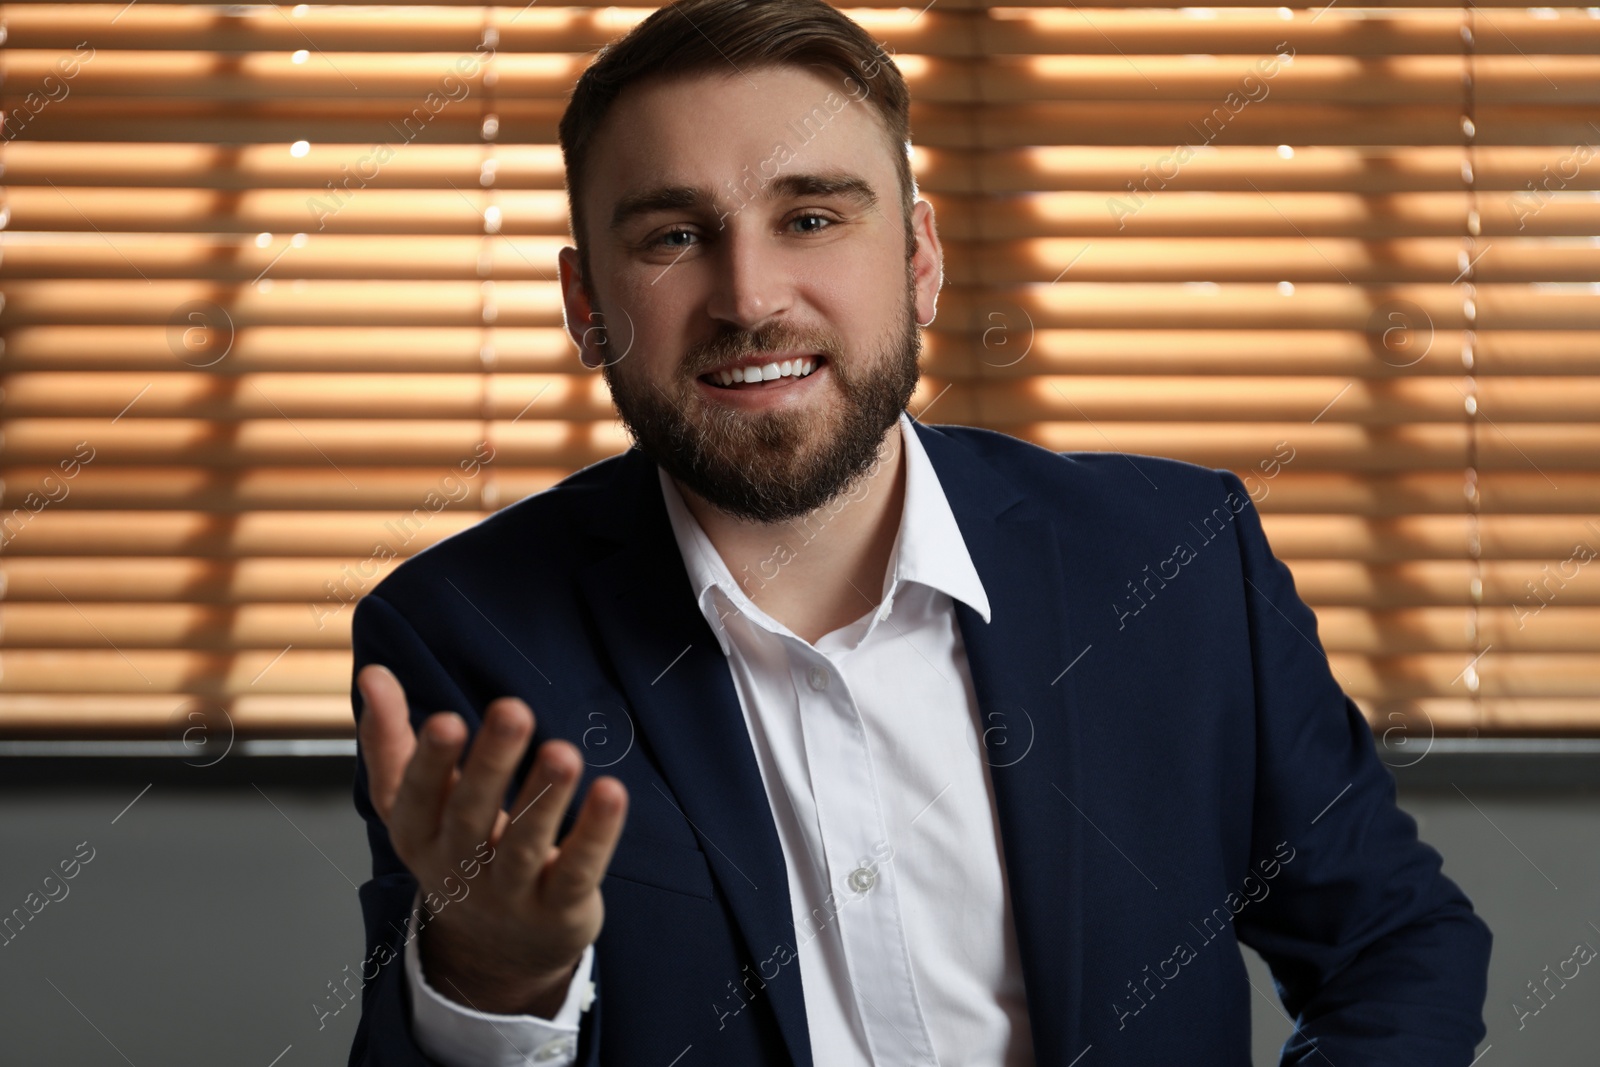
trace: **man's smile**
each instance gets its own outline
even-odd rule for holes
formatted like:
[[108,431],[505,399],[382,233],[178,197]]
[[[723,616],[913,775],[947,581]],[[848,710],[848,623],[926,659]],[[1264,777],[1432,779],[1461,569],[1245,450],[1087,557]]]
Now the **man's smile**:
[[760,362],[755,362],[762,357],[754,357],[732,366],[702,374],[697,380],[702,388],[724,402],[731,400],[734,393],[761,394],[763,401],[769,397],[810,392],[814,381],[824,376],[828,369],[827,356],[815,355]]
[[814,376],[826,366],[827,357],[817,354],[778,359],[762,356],[748,357],[735,363],[699,376],[698,382],[722,392],[737,391],[771,391],[790,388]]

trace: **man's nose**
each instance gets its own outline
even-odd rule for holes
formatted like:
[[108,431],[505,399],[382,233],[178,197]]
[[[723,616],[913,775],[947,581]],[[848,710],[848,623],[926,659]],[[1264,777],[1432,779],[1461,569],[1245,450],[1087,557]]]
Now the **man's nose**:
[[730,220],[717,249],[714,287],[706,309],[712,317],[746,330],[755,330],[789,307],[792,299],[792,283],[782,249],[757,227],[737,224]]

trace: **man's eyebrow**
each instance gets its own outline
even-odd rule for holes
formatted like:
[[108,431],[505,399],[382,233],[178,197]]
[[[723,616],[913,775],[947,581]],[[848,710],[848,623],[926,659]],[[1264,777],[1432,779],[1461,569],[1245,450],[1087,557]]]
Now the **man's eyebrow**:
[[870,184],[858,176],[842,172],[785,174],[774,179],[769,184],[770,190],[767,195],[772,197],[841,196],[854,200],[865,209],[876,205],[878,199]]
[[[858,176],[842,172],[785,174],[766,182],[760,193],[764,199],[794,198],[808,196],[843,196],[856,202],[863,208],[875,207],[878,199],[869,182]],[[700,210],[708,214],[715,213],[714,198],[710,190],[686,185],[665,185],[626,195],[619,200],[613,212],[610,227],[614,232],[636,217],[662,211]]]
[[613,231],[619,229],[635,217],[661,211],[674,211],[702,209],[709,213],[712,208],[712,198],[708,190],[684,185],[673,185],[658,187],[627,195],[620,199],[614,209],[610,226]]

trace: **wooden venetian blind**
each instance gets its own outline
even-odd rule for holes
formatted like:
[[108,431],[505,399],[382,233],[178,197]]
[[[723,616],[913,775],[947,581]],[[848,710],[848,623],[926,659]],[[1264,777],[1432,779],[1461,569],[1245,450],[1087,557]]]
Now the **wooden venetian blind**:
[[[1336,675],[1377,727],[1426,721],[1441,733],[1597,732],[1600,724],[1600,427],[1600,9],[1499,6],[1149,8],[1130,0],[1091,7],[939,1],[927,8],[848,8],[895,55],[912,87],[916,171],[947,245],[947,284],[914,411],[929,421],[989,426],[1055,449],[1120,449],[1232,468],[1245,478],[1319,623]],[[223,6],[141,3],[5,5],[3,188],[3,628],[0,734],[11,737],[169,736],[196,708],[224,710],[244,735],[350,736],[348,629],[352,604],[401,558],[626,445],[599,375],[583,370],[561,330],[554,253],[568,239],[555,125],[586,56],[650,9],[511,6]]]

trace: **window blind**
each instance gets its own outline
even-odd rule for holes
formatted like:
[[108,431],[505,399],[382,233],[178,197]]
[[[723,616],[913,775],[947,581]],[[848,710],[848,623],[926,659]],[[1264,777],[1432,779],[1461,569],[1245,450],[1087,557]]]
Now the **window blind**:
[[[1317,619],[1334,674],[1380,732],[1519,735],[1600,731],[1600,167],[1600,9],[1419,2],[1398,6],[1155,8],[1130,0],[1088,6],[937,1],[927,7],[846,7],[900,64],[913,92],[914,169],[946,244],[946,282],[913,415],[997,429],[1054,449],[1113,449],[1174,457],[1238,472]],[[353,603],[404,557],[627,445],[599,374],[583,369],[561,329],[554,253],[569,240],[555,130],[567,93],[592,51],[645,16],[650,7],[225,5],[5,4],[1,160],[0,738],[173,737],[200,715],[250,737],[350,737],[348,625]]]

